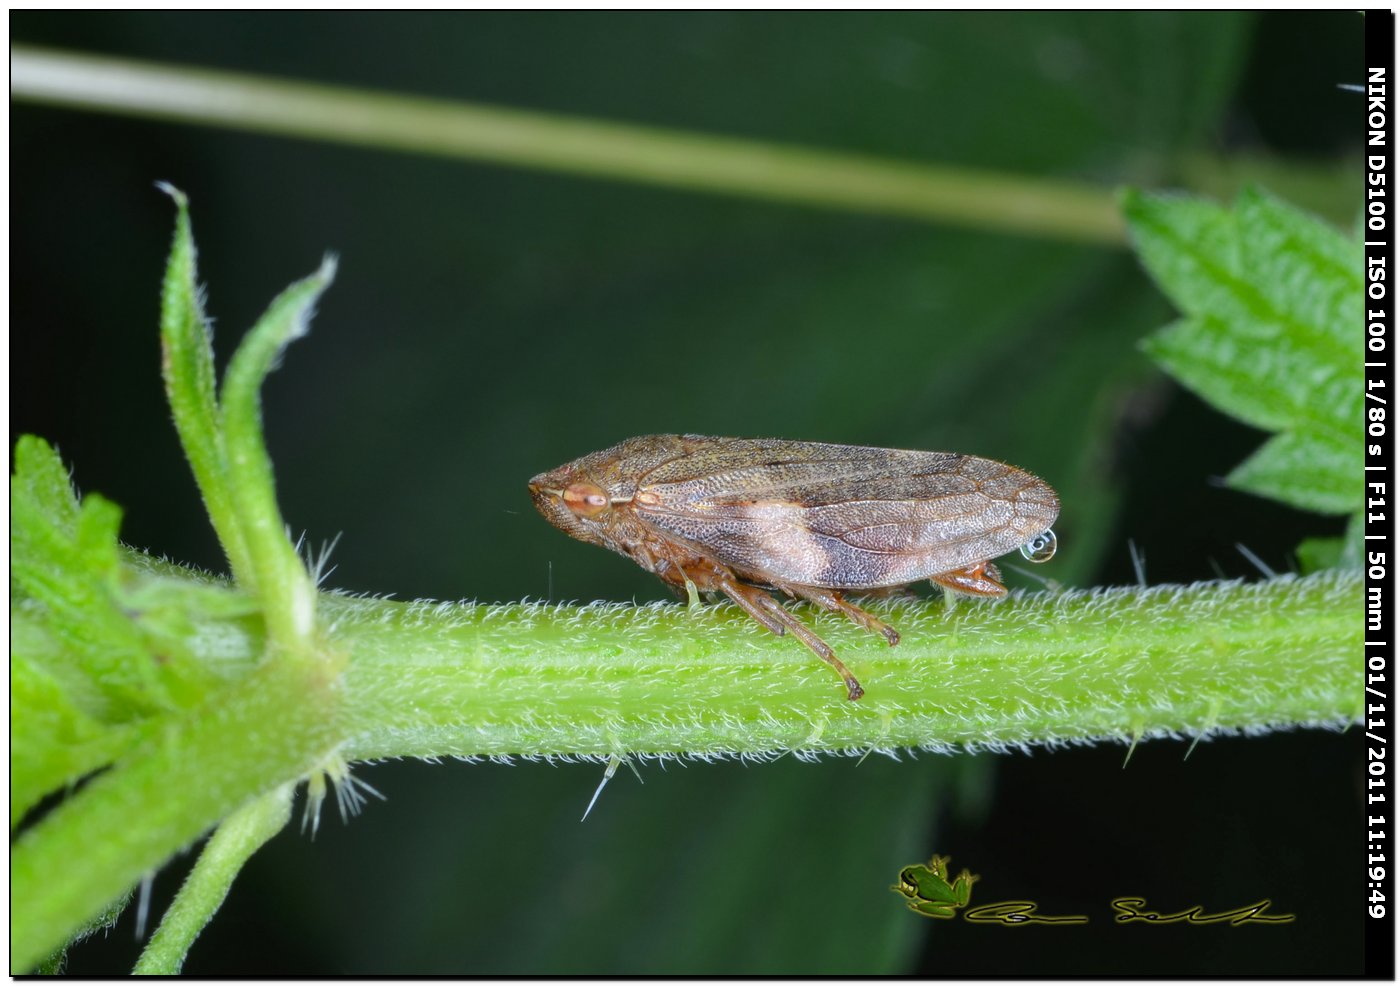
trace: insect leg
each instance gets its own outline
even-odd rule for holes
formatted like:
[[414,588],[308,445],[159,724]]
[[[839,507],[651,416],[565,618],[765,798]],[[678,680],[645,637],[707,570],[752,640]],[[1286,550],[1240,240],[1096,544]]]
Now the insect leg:
[[882,634],[891,646],[897,645],[901,637],[896,630],[866,611],[847,601],[840,592],[824,588],[783,584],[780,588],[784,591],[820,606],[830,611],[842,613],[853,622],[870,631]]
[[764,626],[777,636],[784,636],[786,631],[784,623],[770,614],[759,599],[772,601],[767,593],[750,586],[743,585],[726,580],[719,584],[720,590],[743,609],[750,617]]
[[929,581],[948,590],[977,597],[998,599],[1007,595],[1008,590],[999,582],[1000,574],[996,568],[988,562],[983,562],[973,566],[932,576]]
[[720,584],[720,590],[739,605],[753,618],[778,635],[790,631],[820,658],[834,668],[846,684],[849,700],[858,700],[865,692],[855,677],[836,656],[833,650],[816,634],[793,616],[765,590],[724,579]]

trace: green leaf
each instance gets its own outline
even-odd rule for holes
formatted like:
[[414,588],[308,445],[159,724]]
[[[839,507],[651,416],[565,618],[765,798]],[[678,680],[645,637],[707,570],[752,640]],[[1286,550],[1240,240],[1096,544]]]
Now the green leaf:
[[173,420],[213,525],[236,577],[246,579],[249,566],[245,539],[231,501],[227,464],[217,405],[210,325],[204,311],[197,279],[196,256],[186,195],[163,182],[157,186],[173,198],[177,206],[177,222],[162,289],[161,320],[162,373]]
[[1237,489],[1281,500],[1298,508],[1326,514],[1344,514],[1355,508],[1357,482],[1352,453],[1355,442],[1344,445],[1330,438],[1303,431],[1279,433],[1229,475],[1226,482]]
[[47,957],[105,905],[219,821],[257,797],[302,776],[324,760],[342,739],[337,716],[339,693],[319,670],[279,661],[268,661],[194,712],[170,716],[119,763],[90,782],[17,839],[11,849],[11,894],[26,905],[13,910],[11,919],[12,969],[26,970]]
[[1296,550],[1300,570],[1305,574],[1337,566],[1341,559],[1344,543],[1342,538],[1309,538],[1300,543]]
[[[11,590],[31,603],[30,612],[44,621],[53,645],[31,655],[90,714],[106,722],[119,722],[169,706],[172,698],[164,689],[151,655],[145,653],[139,634],[114,594],[120,509],[97,496],[88,496],[80,509],[53,508],[43,495],[52,493],[55,455],[44,445],[47,454],[16,455],[16,474],[12,477]],[[39,466],[37,477],[30,467]]]
[[39,964],[35,971],[42,975],[58,975],[62,973],[68,949],[77,943],[101,931],[108,931],[114,926],[131,899],[135,890],[134,886],[131,890],[117,896],[92,918],[82,924],[66,943]]
[[12,649],[10,665],[10,714],[11,718],[10,775],[10,823],[11,831],[44,794],[76,781],[115,759],[135,735],[133,730],[100,722],[80,709],[61,685],[21,651],[15,640],[28,635],[27,620],[17,618],[12,621]]
[[[55,964],[56,949],[107,901],[248,800],[281,784],[280,818],[284,819],[292,784],[339,743],[336,677],[344,654],[317,651],[313,583],[284,530],[261,426],[258,390],[286,344],[304,333],[313,305],[333,276],[334,262],[280,294],[235,354],[217,401],[207,327],[194,281],[194,249],[184,197],[168,188],[180,208],[162,305],[163,369],[177,428],[239,582],[249,595],[138,560],[118,543],[121,509],[94,494],[77,504],[58,456],[37,438],[20,441],[12,480],[11,607],[22,628],[12,644],[12,757],[12,827],[44,794],[110,764],[109,769],[20,835],[12,853],[15,895],[27,905],[12,928],[17,968]],[[177,901],[175,920],[152,962],[173,969],[226,891],[244,856],[271,834],[273,821],[258,814],[259,824],[228,829],[239,836],[231,856],[224,838],[216,872],[200,891]],[[272,640],[275,659],[258,662],[258,653],[233,656],[203,634],[211,619],[245,623],[241,629]],[[257,611],[257,627],[241,619]]]
[[1296,551],[1301,573],[1307,574],[1327,568],[1361,569],[1364,541],[1364,517],[1360,512],[1350,517],[1344,536],[1335,538],[1309,538],[1300,543]]
[[42,512],[50,524],[71,535],[76,526],[78,513],[78,501],[68,473],[56,451],[41,439],[31,435],[23,435],[17,440],[14,452],[14,472],[12,480],[12,499],[18,499]]
[[115,760],[145,733],[145,723],[200,702],[219,681],[245,673],[246,667],[230,666],[217,670],[195,655],[190,646],[190,612],[216,599],[235,595],[222,588],[184,583],[168,576],[131,570],[117,540],[121,509],[94,494],[77,503],[62,463],[52,448],[30,435],[17,441],[11,487],[11,827],[46,794],[75,782]]
[[240,580],[252,576],[271,634],[288,653],[297,652],[312,630],[314,617],[314,585],[287,535],[276,498],[273,468],[263,437],[259,392],[264,379],[272,371],[286,346],[307,333],[314,305],[335,276],[336,262],[328,255],[317,273],[290,286],[275,298],[258,323],[245,336],[226,371],[221,392],[222,431],[228,458],[229,490],[249,552],[250,567]]
[[1172,376],[1218,408],[1256,427],[1280,433],[1228,477],[1230,486],[1316,512],[1346,515],[1360,508],[1361,447],[1354,434],[1362,416],[1361,368],[1351,338],[1362,321],[1360,243],[1257,189],[1244,191],[1231,211],[1194,198],[1127,192],[1123,205],[1139,258],[1187,317],[1144,342],[1145,351]]
[[1245,274],[1276,312],[1286,316],[1290,327],[1315,351],[1348,360],[1354,357],[1356,328],[1361,323],[1361,245],[1331,226],[1253,187],[1242,191],[1237,206],[1244,249]]

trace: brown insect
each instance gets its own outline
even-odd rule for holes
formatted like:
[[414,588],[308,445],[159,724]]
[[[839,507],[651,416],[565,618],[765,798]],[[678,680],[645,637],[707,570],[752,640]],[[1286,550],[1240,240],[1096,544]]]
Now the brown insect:
[[1008,593],[990,559],[1018,549],[1031,560],[1045,561],[1053,554],[1058,497],[1043,480],[1013,467],[975,456],[768,439],[719,438],[690,435],[656,435],[633,438],[537,476],[528,485],[536,507],[552,524],[576,538],[626,555],[676,588],[723,593],[774,634],[792,633],[840,674],[853,701],[865,692],[831,647],[775,600],[769,588],[839,613],[897,645],[900,637],[893,628],[845,599],[845,592],[874,593],[926,579],[952,592],[997,599]]

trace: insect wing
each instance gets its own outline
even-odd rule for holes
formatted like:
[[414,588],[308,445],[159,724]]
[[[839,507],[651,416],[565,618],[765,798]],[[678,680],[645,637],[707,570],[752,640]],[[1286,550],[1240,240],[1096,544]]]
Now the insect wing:
[[1043,481],[1014,467],[972,456],[772,440],[717,439],[664,463],[641,478],[634,503],[637,516],[667,534],[684,539],[753,580],[846,589],[899,585],[973,565],[1015,550],[1051,526],[1058,513],[1058,499]]

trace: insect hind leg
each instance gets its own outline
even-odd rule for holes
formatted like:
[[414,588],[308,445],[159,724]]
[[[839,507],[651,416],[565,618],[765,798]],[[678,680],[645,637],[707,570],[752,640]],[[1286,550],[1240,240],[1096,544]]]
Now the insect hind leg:
[[781,636],[789,631],[820,658],[834,668],[847,686],[849,700],[858,700],[865,692],[856,678],[837,657],[831,647],[814,632],[790,613],[764,589],[724,579],[719,587],[722,592],[740,606],[751,617],[774,633]]
[[973,566],[931,576],[930,582],[948,591],[980,598],[999,599],[1006,596],[1009,590],[999,581],[1000,574],[996,567],[989,562],[984,562]]
[[817,587],[794,585],[782,585],[781,589],[790,594],[806,600],[833,612],[840,612],[853,622],[869,631],[878,633],[884,636],[890,646],[896,646],[900,641],[900,635],[895,629],[865,610],[846,600],[839,591]]

